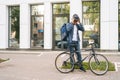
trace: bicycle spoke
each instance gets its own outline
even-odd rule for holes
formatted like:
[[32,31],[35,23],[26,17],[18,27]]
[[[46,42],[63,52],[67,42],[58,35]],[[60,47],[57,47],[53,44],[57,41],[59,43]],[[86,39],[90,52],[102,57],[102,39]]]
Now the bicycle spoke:
[[56,65],[57,70],[63,73],[67,73],[73,70],[74,68],[74,62],[72,58],[70,58],[70,54],[65,52],[60,54],[56,57],[55,63],[55,67]]
[[106,73],[108,69],[108,61],[106,57],[100,54],[96,54],[90,58],[89,63],[90,69],[93,73],[98,75],[102,75]]

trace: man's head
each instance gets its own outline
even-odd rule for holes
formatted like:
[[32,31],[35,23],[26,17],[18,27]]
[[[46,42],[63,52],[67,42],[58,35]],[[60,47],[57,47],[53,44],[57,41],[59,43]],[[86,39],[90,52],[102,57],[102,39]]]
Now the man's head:
[[73,24],[77,24],[77,22],[80,22],[79,16],[76,14],[75,13],[72,17],[72,22]]
[[73,18],[75,22],[79,21],[79,16],[76,14],[74,14],[72,18]]

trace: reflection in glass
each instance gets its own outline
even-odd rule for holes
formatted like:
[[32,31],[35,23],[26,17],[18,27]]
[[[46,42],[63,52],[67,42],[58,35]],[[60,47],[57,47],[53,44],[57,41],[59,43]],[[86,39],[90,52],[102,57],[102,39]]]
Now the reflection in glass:
[[34,5],[30,8],[32,8],[32,15],[43,15],[44,13],[44,6],[42,5]]
[[60,41],[61,39],[60,33],[60,29],[63,24],[63,23],[67,23],[68,20],[67,17],[56,17],[55,20],[55,27],[56,25],[55,30],[55,39],[56,41]]
[[44,5],[38,5],[30,7],[32,8],[32,16],[31,20],[32,18],[31,22],[32,20],[31,25],[31,34],[32,32],[31,37],[31,47],[38,47],[42,49],[44,48],[44,23],[43,25],[44,19],[43,13],[44,11]]
[[95,44],[95,47],[98,48],[100,48],[100,32],[99,27],[100,29],[100,22],[99,24],[100,20],[100,16],[99,18],[100,14],[100,11],[99,13],[100,9],[100,6],[99,1],[90,1],[92,2],[88,1],[84,1],[82,2],[83,6],[83,22],[85,30],[83,37],[83,48],[85,48],[89,47],[88,44],[92,42],[96,43]]
[[61,4],[63,3],[60,4],[59,2],[58,4],[54,4],[53,7],[53,14],[64,14],[62,13],[67,14],[69,14],[70,6],[68,3],[63,4],[65,3]]
[[19,16],[20,12],[18,11],[20,11],[19,6],[10,6],[9,9],[9,47],[12,48],[19,48]]

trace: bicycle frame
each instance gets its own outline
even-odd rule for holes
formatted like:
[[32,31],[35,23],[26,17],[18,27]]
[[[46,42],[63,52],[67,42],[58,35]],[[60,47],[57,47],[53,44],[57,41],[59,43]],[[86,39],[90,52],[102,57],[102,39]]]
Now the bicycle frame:
[[[92,57],[93,55],[96,61],[96,62],[100,63],[99,62],[95,56],[95,52],[93,45],[94,43],[88,45],[91,45],[91,48],[89,49],[84,50],[86,51],[91,51],[88,55],[84,57],[81,61],[82,62],[88,58],[89,57],[90,59],[91,55]],[[74,56],[75,53],[80,51],[73,51],[75,52],[71,55],[70,53],[70,57],[67,59],[65,60],[67,61],[73,56]],[[76,63],[75,61],[74,65]],[[68,52],[68,51],[67,50],[67,52]]]
[[[87,56],[82,59],[82,63],[85,59],[86,61],[86,58],[93,56],[95,56],[95,51],[93,45],[95,43],[92,43],[88,45],[91,45],[91,48],[89,49],[84,50],[86,51],[91,51]],[[77,52],[79,51],[74,51]],[[73,55],[74,55],[74,54],[73,53]]]

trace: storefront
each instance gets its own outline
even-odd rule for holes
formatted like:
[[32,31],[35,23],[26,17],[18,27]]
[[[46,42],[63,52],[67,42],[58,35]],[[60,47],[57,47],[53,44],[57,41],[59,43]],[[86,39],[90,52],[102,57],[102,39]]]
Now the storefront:
[[25,0],[7,0],[0,2],[0,12],[1,10],[0,17],[0,38],[1,36],[0,43],[0,49],[14,48],[23,49],[55,49],[53,50],[59,49],[60,39],[60,28],[63,23],[71,22],[71,18],[74,13],[78,14],[80,18],[80,20],[83,24],[85,28],[85,32],[83,33],[79,32],[80,37],[81,39],[80,44],[81,42],[81,48],[89,48],[88,44],[92,42],[96,42],[95,48],[97,48],[103,50],[119,50],[119,37],[120,39],[119,31],[120,33],[119,26],[119,5],[119,0],[29,0],[31,1]]

